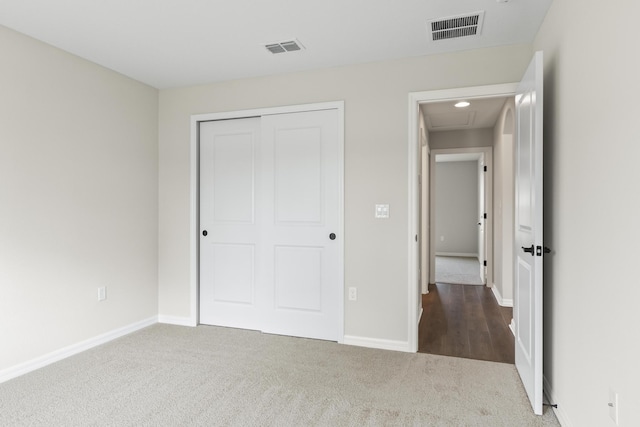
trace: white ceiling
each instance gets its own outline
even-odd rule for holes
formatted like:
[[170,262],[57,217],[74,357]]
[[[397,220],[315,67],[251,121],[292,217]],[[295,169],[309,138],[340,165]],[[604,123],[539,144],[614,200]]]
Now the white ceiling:
[[437,102],[421,104],[421,108],[426,124],[427,130],[432,132],[470,129],[493,128],[496,122],[507,98],[504,97],[471,99],[469,107],[458,108],[453,105],[458,101]]
[[[531,42],[553,0],[511,0],[503,3],[493,0],[233,0],[0,0],[0,24],[18,31],[158,88],[176,87],[273,74],[495,46]],[[471,13],[485,10],[483,29],[480,36],[430,42],[427,26],[427,20]],[[291,40],[296,38],[307,48],[299,52],[273,55],[265,50],[264,43]]]

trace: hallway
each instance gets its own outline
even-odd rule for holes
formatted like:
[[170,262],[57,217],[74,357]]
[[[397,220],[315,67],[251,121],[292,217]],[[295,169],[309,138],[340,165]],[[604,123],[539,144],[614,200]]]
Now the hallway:
[[514,337],[508,326],[512,317],[512,308],[498,306],[490,288],[483,286],[474,286],[437,283],[429,285],[429,294],[422,295],[424,311],[419,326],[419,352],[426,353],[514,364]]

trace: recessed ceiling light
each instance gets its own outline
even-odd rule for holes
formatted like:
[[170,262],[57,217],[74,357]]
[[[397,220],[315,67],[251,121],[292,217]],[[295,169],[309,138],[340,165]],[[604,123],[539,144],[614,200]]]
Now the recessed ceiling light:
[[468,107],[470,104],[469,102],[465,101],[461,101],[457,103],[456,102],[455,107],[460,108]]

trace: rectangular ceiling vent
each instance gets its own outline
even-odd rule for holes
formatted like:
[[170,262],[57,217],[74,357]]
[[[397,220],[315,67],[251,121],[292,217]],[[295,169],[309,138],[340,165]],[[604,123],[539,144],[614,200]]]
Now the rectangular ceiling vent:
[[484,11],[481,11],[470,14],[438,19],[429,21],[429,26],[433,41],[464,37],[469,36],[477,36],[480,34],[482,27],[484,15]]
[[273,54],[277,54],[281,53],[299,51],[305,48],[299,41],[294,39],[294,40],[278,42],[274,43],[266,44],[265,47],[267,50]]

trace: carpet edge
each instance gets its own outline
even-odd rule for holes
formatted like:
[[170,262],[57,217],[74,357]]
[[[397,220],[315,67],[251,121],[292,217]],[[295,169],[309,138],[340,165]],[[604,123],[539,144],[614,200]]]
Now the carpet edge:
[[19,364],[7,368],[0,371],[0,383],[2,383],[36,370],[61,360],[108,342],[152,325],[158,323],[158,315],[142,320],[107,332],[99,335],[59,349]]

